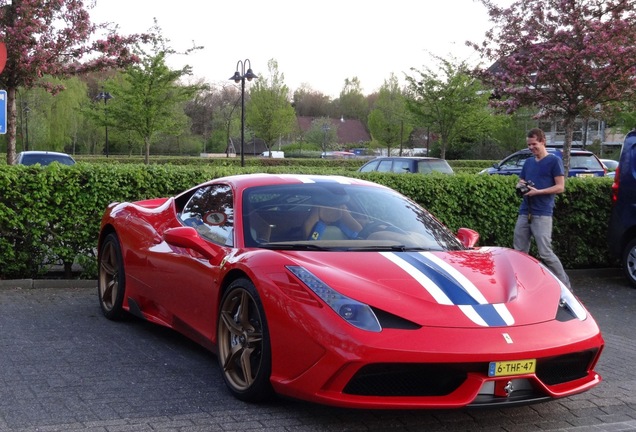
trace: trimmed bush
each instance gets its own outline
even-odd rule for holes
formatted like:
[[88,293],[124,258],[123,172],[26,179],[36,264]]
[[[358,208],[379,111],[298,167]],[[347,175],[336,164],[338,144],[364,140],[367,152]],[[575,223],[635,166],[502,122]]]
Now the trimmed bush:
[[[86,270],[82,277],[95,278],[95,251],[101,216],[108,203],[174,195],[207,180],[233,174],[262,172],[279,173],[332,174],[362,178],[389,186],[427,208],[453,231],[466,226],[481,233],[480,245],[511,246],[513,229],[520,200],[513,192],[517,177],[479,175],[459,173],[455,175],[413,175],[378,173],[361,173],[325,160],[325,164],[281,166],[272,159],[263,164],[243,167],[216,163],[189,165],[157,164],[81,163],[71,167],[52,165],[46,168],[18,166],[0,166],[0,186],[3,192],[0,198],[0,278],[32,278],[46,272],[51,263],[64,263],[68,275],[74,262],[81,261]],[[610,197],[611,179],[585,179],[569,178],[566,184],[567,191],[558,197],[555,211],[554,248],[566,268],[601,267],[617,265],[609,257],[606,236],[611,204]]]

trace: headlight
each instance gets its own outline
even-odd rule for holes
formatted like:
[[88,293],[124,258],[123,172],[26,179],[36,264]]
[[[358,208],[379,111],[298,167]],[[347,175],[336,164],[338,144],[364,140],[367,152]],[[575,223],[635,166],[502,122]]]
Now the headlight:
[[345,296],[336,291],[323,282],[310,272],[304,268],[299,266],[287,266],[287,269],[291,272],[326,303],[331,308],[346,321],[354,326],[363,330],[378,332],[382,330],[377,318],[371,308],[367,305]]
[[561,288],[561,293],[560,306],[565,308],[569,310],[575,317],[582,321],[586,319],[587,315],[586,310],[573,294],[563,283],[559,281]]
[[587,318],[587,313],[584,307],[577,299],[570,290],[570,289],[565,286],[558,277],[555,276],[544,264],[540,264],[543,269],[549,274],[553,276],[558,283],[561,289],[561,293],[560,298],[559,307],[563,308],[569,311],[573,316],[582,321]]

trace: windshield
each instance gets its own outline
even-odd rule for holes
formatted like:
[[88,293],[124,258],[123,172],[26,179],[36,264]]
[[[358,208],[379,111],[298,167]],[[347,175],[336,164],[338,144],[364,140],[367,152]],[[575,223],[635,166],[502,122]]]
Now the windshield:
[[243,196],[243,212],[245,245],[285,249],[408,250],[459,250],[464,248],[450,231],[425,210],[412,201],[391,190],[375,187],[334,183],[317,183],[313,184],[267,186],[248,188]]

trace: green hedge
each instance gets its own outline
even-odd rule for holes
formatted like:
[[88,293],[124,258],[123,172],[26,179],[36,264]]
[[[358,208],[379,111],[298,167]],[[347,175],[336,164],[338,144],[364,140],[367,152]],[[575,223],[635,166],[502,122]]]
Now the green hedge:
[[[80,163],[70,168],[55,164],[49,167],[0,166],[0,272],[0,279],[35,278],[47,271],[51,263],[63,262],[68,272],[75,261],[85,270],[81,277],[92,278],[96,275],[95,247],[102,213],[110,202],[135,200],[172,195],[207,180],[232,174],[261,172],[290,173],[338,174],[368,179],[392,187],[426,207],[453,230],[466,225],[480,232],[482,245],[510,246],[519,201],[514,192],[515,177],[460,174],[454,176],[434,175],[426,176],[377,173],[361,173],[338,166],[248,166],[244,167],[210,164],[183,166],[168,164],[125,164]],[[611,179],[568,179],[566,193],[558,197],[555,213],[554,245],[566,268],[601,267],[616,265],[609,257],[606,244],[606,234],[610,208]]]

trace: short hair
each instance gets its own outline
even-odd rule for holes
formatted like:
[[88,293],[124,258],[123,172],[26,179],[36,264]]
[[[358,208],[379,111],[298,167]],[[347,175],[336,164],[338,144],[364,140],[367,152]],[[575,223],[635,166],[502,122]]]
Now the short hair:
[[534,128],[527,132],[527,138],[535,138],[540,142],[546,142],[546,138],[545,134],[543,130],[539,128]]

